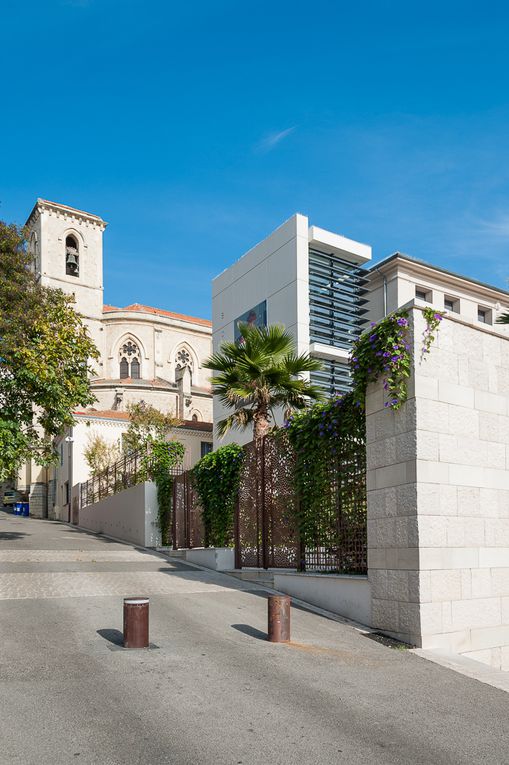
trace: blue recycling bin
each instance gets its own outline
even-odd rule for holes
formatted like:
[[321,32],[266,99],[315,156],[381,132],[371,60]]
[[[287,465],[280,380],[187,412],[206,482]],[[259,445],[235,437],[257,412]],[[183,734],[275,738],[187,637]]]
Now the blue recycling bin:
[[23,502],[22,505],[22,513],[23,517],[29,517],[29,502]]
[[14,515],[20,515],[21,513],[22,503],[20,502],[15,502],[14,505]]

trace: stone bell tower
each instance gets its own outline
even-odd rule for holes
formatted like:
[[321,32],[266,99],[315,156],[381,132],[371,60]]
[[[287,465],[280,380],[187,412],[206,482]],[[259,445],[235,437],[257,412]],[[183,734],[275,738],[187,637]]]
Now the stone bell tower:
[[91,335],[101,354],[101,364],[95,362],[97,376],[102,377],[102,360],[104,356],[102,323],[103,303],[103,282],[102,243],[103,233],[107,224],[99,216],[42,199],[38,199],[27,221],[29,248],[34,257],[36,275],[44,286],[58,288],[75,296],[77,312],[83,317]]
[[[43,286],[58,288],[75,297],[75,310],[81,315],[100,354],[100,359],[92,363],[96,377],[102,377],[105,345],[102,323],[103,301],[102,236],[107,224],[98,216],[63,205],[44,200],[38,199],[27,221],[29,251],[32,255],[36,276]],[[18,486],[29,493],[31,516],[45,518],[48,512],[48,488],[46,471],[32,461],[25,466],[18,479]],[[72,492],[72,473],[68,479],[70,496]]]

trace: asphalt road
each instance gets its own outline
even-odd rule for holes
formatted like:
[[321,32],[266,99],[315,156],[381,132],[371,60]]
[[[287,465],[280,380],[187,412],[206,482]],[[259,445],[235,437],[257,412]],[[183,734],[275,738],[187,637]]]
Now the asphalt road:
[[[219,574],[205,572],[55,523],[13,517],[0,511],[0,762],[28,765],[93,764],[259,765],[264,764],[410,764],[509,763],[509,695],[403,651],[380,645],[351,626],[301,609],[292,609],[292,644],[279,645],[266,642],[266,593],[262,589]],[[119,647],[123,595],[150,595],[151,639],[157,648],[129,652]]]

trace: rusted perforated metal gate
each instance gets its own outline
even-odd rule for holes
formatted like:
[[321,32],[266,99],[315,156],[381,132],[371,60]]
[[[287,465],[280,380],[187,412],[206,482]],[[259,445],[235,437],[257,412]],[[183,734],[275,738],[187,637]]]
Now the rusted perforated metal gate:
[[173,549],[203,547],[205,543],[201,508],[196,491],[193,486],[189,471],[174,477],[173,492],[172,539]]
[[[321,470],[320,493],[318,497],[312,489],[299,496],[295,474],[295,454],[287,439],[267,436],[257,451],[253,443],[246,445],[235,522],[236,567],[285,568],[296,568],[300,570],[361,574],[367,573],[366,469],[365,444],[362,438],[346,437],[320,466],[309,464],[308,471]],[[313,488],[313,482],[308,482],[307,486]]]
[[293,466],[293,453],[287,441],[283,439],[265,438],[257,451],[253,443],[246,445],[235,521],[236,567],[296,568],[299,560],[299,549],[296,519],[296,495],[292,484]]

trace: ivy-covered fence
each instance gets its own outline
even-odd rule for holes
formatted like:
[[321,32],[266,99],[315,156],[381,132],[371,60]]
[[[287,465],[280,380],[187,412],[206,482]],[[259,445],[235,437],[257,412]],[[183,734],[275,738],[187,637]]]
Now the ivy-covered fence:
[[296,519],[299,543],[298,567],[302,570],[315,570],[356,574],[364,574],[367,570],[367,509],[365,419],[363,408],[356,405],[355,396],[351,393],[315,406],[287,422],[286,436],[292,446],[294,455],[293,478],[296,497]]
[[237,501],[240,476],[244,460],[244,449],[236,444],[223,446],[203,457],[196,466],[176,479],[174,485],[173,542],[174,549],[208,546],[223,547],[233,546],[234,513]]

